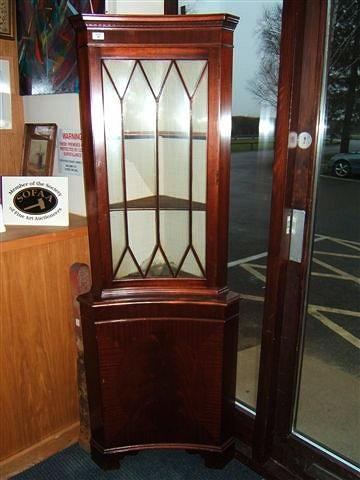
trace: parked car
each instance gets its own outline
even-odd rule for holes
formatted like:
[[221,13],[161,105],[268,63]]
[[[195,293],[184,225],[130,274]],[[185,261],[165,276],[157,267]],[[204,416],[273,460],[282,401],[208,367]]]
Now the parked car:
[[327,170],[335,176],[337,177],[344,178],[348,177],[352,175],[360,174],[360,152],[350,152],[348,153],[339,153],[333,156],[328,160],[327,165]]

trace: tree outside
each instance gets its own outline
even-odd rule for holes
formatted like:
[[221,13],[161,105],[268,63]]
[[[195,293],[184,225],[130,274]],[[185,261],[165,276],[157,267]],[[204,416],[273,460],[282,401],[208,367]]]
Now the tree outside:
[[[332,48],[329,54],[327,85],[328,94],[327,113],[328,130],[327,135],[331,139],[340,138],[340,152],[348,152],[351,138],[360,135],[360,0],[335,0],[334,4],[333,21],[330,27],[330,37]],[[258,24],[257,35],[259,42],[259,54],[261,58],[257,74],[249,83],[248,88],[254,97],[271,105],[276,106],[280,47],[281,25],[281,5],[264,8],[264,12]]]

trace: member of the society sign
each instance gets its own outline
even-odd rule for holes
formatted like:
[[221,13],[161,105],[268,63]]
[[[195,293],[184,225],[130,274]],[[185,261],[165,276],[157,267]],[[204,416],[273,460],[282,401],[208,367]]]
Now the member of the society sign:
[[6,225],[69,226],[68,196],[68,177],[47,177],[43,176],[35,177],[24,176],[22,177],[2,177],[3,213],[5,226]]
[[59,158],[59,173],[62,175],[71,176],[69,175],[82,176],[83,172],[82,152],[81,139],[81,132],[70,130],[61,130],[60,134],[59,151],[58,160]]

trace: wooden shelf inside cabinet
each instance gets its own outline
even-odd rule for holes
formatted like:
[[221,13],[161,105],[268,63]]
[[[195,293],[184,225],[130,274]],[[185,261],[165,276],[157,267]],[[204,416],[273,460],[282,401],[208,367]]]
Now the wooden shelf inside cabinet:
[[[126,208],[130,210],[155,210],[157,207],[161,210],[169,210],[188,211],[190,208],[190,201],[187,199],[178,198],[164,195],[159,195],[159,197],[155,196],[151,196],[137,199],[129,200],[126,203]],[[191,209],[194,211],[206,211],[206,205],[203,203],[195,201],[191,201]],[[125,206],[124,202],[120,202],[118,203],[110,204],[110,211],[124,210]],[[157,200],[159,200],[159,205],[157,205]]]
[[114,468],[125,453],[152,448],[182,448],[202,451],[220,463],[231,459],[235,442],[232,429],[234,412],[239,298],[227,288],[227,261],[230,152],[232,58],[233,33],[239,18],[226,14],[176,16],[144,16],[82,15],[69,19],[76,31],[80,85],[80,102],[92,277],[93,283],[91,293],[80,297],[92,436],[91,445],[92,457],[102,468]]
[[[152,131],[144,132],[138,131],[140,132],[125,131],[124,136],[125,140],[140,139],[154,139],[156,134]],[[160,131],[157,135],[161,138],[176,139],[189,139],[190,137],[189,132],[180,132]],[[203,132],[193,132],[191,136],[192,140],[207,140],[207,133]]]

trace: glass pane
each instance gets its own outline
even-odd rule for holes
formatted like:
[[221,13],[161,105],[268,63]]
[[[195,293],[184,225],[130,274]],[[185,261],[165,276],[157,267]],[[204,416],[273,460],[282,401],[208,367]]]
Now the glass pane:
[[206,213],[204,210],[200,211],[196,210],[193,205],[193,219],[192,242],[193,246],[199,258],[199,259],[204,271],[205,269],[205,257],[206,247],[205,243],[206,237]]
[[[161,244],[167,257],[172,270],[180,277],[203,276],[203,272],[199,266],[190,247],[194,231],[196,230],[196,248],[201,250],[197,255],[202,258],[202,267],[205,271],[205,229],[202,221],[199,226],[194,223],[199,219],[193,215],[192,209],[199,209],[199,201],[203,202],[202,210],[205,210],[206,194],[206,165],[207,157],[206,146],[207,124],[207,75],[202,75],[207,61],[190,61],[178,61],[172,65],[159,100],[159,175]],[[190,131],[195,129],[202,130],[202,148],[195,147],[194,142],[199,143],[199,134],[190,136]],[[202,78],[201,87],[199,83]]]
[[[154,210],[143,210],[149,206],[148,198],[153,198],[156,194],[155,161],[155,140],[156,104],[153,95],[138,62],[133,69],[131,65],[132,74],[124,90],[123,103],[123,123],[124,133],[123,137],[125,157],[126,203],[121,206],[127,210],[125,227],[128,231],[129,252],[124,258],[118,273],[118,278],[131,278],[140,276],[139,268],[146,275],[156,242],[155,233],[156,227]],[[155,204],[151,200],[151,205]]]
[[186,210],[182,211],[178,210],[160,210],[160,233],[161,242],[169,262],[173,271],[177,272],[180,263],[189,244],[189,212]]
[[159,95],[162,86],[171,63],[169,60],[160,61],[154,60],[148,61],[144,60],[140,62],[143,68],[144,68],[145,74],[156,97]]
[[122,173],[122,127],[121,122],[122,110],[120,98],[106,69],[103,67],[103,89],[104,107],[105,129],[106,154],[107,166],[107,173],[109,200],[110,205],[122,202],[123,198]]
[[188,96],[174,63],[172,66],[161,95],[159,103],[159,133],[162,134],[172,135],[181,133],[184,136],[189,136],[190,118],[190,101]]
[[121,262],[120,266],[117,271],[115,275],[115,279],[128,279],[141,277],[141,276],[136,265],[132,256],[131,255],[129,250],[127,250],[124,255]]
[[172,272],[169,267],[165,259],[165,257],[159,248],[158,248],[151,264],[151,268],[150,268],[148,276],[151,277],[170,277],[172,276]]
[[193,209],[196,210],[202,209],[205,210],[206,198],[207,164],[207,143],[206,138],[198,140],[199,139],[193,139],[192,150],[193,171],[192,184],[192,191]]
[[112,241],[114,275],[116,279],[146,276],[154,277],[159,276],[205,276],[205,224],[207,141],[208,82],[207,73],[207,64],[205,60],[175,62],[170,60],[159,61],[153,60],[132,61],[126,60],[105,60],[103,64],[105,131],[111,218],[110,224]]
[[176,62],[183,80],[189,96],[193,96],[195,90],[200,80],[200,78],[206,64],[206,61],[183,60],[184,61],[178,61]]
[[110,211],[110,221],[111,235],[112,253],[113,271],[116,275],[116,271],[119,265],[119,263],[125,249],[125,244],[124,215],[123,211],[118,210],[116,211]]
[[159,137],[159,179],[160,201],[160,205],[164,206],[166,202],[161,196],[185,199],[189,200],[189,149],[190,141],[189,137],[185,138],[176,138]]
[[119,97],[123,97],[135,64],[135,60],[104,60],[104,65],[118,93]]
[[[125,140],[125,158],[126,178],[127,200],[129,201],[154,196],[156,193],[155,156],[155,138],[148,139],[140,138],[130,138]],[[128,206],[131,207],[131,202]]]
[[[192,103],[192,150],[193,172],[194,172],[193,179],[192,197],[194,202],[206,203],[206,190],[207,168],[207,139],[208,117],[208,104],[207,100],[208,96],[208,73],[206,69],[198,86],[194,95]],[[192,208],[196,209],[195,204]]]
[[293,427],[296,432],[354,463],[360,464],[360,383],[359,379],[360,367],[360,209],[360,162],[359,117],[358,64],[355,60],[359,53],[359,28],[350,0],[339,0],[333,13],[329,50],[329,72],[326,96],[327,130],[320,159],[320,173],[318,180],[315,226],[307,309],[303,342],[303,354],[299,383],[297,412]]
[[130,135],[144,136],[146,134],[151,137],[153,137],[155,133],[156,109],[156,103],[148,83],[138,63],[134,70],[124,96],[124,124],[125,136]]
[[236,393],[237,400],[252,410],[256,409],[264,296],[265,292],[267,253],[271,201],[274,134],[276,113],[279,50],[281,31],[282,1],[254,2],[241,2],[237,11],[242,21],[235,33],[236,39],[234,69],[232,141],[231,183],[229,245],[229,287],[241,294],[241,311],[239,319],[238,364],[237,372]]
[[181,277],[187,278],[192,277],[199,277],[203,276],[203,275],[197,260],[194,254],[193,250],[189,250],[181,267],[181,271],[179,275]]
[[155,214],[154,210],[129,210],[128,213],[129,237],[129,241],[130,247],[136,259],[136,260],[145,275],[150,262],[152,253],[154,250],[156,244],[155,221]]

